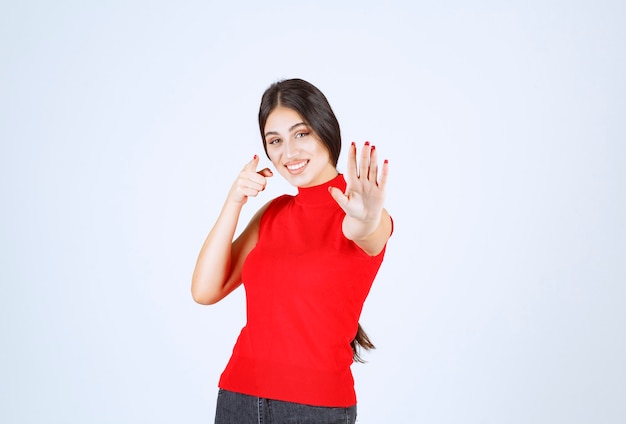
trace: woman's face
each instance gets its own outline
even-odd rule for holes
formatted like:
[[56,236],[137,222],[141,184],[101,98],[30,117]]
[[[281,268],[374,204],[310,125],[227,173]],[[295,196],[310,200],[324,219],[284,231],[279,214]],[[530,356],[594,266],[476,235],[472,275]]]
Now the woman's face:
[[309,187],[319,185],[337,176],[337,170],[331,162],[330,156],[328,151],[315,132],[308,126],[297,112],[289,108],[278,106],[269,114],[265,126],[264,133],[268,156],[276,169],[290,184],[299,187]]

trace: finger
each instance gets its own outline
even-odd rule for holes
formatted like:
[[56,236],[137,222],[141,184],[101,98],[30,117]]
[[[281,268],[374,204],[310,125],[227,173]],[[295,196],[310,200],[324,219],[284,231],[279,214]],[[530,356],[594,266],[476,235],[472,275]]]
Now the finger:
[[377,183],[378,175],[378,158],[377,151],[374,145],[373,144],[370,151],[369,164],[370,162],[369,173],[369,180],[375,184]]
[[357,167],[356,156],[356,146],[355,142],[352,142],[349,150],[347,167],[346,172],[346,179],[348,183],[357,179],[358,179]]
[[255,154],[252,160],[245,165],[244,169],[248,170],[249,171],[256,172],[256,169],[258,165],[259,159],[258,155]]
[[255,197],[263,190],[259,190],[252,188],[246,188],[242,190],[242,194],[246,197]]
[[264,190],[266,183],[266,179],[262,176],[255,173],[253,174],[247,174],[249,175],[242,174],[240,179],[238,185],[242,191],[245,190],[249,190],[260,191]]
[[263,170],[257,172],[257,174],[258,174],[264,177],[271,177],[273,176],[273,172],[268,168],[264,168]]
[[386,185],[387,184],[389,163],[387,159],[385,159],[383,163],[382,168],[380,180],[378,184],[380,188],[384,190],[384,189]]
[[348,202],[348,197],[339,189],[335,187],[329,187],[329,191],[334,200],[335,200],[342,209],[344,209],[344,207]]
[[370,142],[366,141],[361,152],[361,155],[359,167],[359,178],[368,178],[369,170],[369,166],[370,146]]

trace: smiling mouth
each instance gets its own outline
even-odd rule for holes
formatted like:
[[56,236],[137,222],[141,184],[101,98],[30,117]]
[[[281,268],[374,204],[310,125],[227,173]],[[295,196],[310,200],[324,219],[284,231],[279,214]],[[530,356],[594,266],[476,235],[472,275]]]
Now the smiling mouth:
[[295,172],[300,170],[305,167],[308,163],[310,161],[306,160],[304,160],[296,163],[285,165],[290,172]]

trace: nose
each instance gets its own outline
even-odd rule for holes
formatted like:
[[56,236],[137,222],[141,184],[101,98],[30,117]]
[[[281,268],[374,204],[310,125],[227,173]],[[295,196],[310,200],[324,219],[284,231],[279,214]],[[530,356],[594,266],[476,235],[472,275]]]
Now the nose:
[[285,142],[285,153],[287,158],[290,159],[296,157],[299,151],[298,148],[297,143],[293,140],[289,140]]

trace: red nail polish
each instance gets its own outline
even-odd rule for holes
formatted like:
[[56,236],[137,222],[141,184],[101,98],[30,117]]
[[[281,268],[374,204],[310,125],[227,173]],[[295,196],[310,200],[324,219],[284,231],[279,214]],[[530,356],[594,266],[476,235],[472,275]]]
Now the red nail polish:
[[372,145],[371,150],[374,151],[375,149],[375,145]]
[[353,141],[352,140],[351,145],[356,147],[356,143]]
[[253,160],[255,160],[259,157],[255,154],[253,158]]
[[369,144],[369,141],[367,141],[363,144],[366,146],[369,146],[370,142]]
[[388,164],[388,160],[386,158],[384,161],[385,164]]

